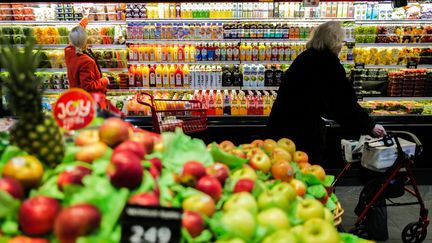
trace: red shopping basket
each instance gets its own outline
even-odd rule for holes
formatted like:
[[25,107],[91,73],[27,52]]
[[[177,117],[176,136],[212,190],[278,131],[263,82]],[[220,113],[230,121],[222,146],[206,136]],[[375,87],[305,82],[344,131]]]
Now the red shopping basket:
[[186,134],[203,131],[207,129],[207,122],[206,109],[203,108],[201,101],[195,100],[184,100],[162,99],[155,99],[150,93],[144,92],[137,93],[137,103],[150,107],[152,115],[153,125],[153,130],[158,133],[170,131],[174,131],[177,128],[181,128]]

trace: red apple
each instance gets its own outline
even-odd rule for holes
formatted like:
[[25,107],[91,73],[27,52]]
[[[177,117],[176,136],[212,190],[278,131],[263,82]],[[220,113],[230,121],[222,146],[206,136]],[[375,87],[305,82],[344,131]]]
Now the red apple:
[[77,238],[88,234],[92,231],[100,227],[101,219],[101,214],[98,208],[92,205],[88,204],[79,204],[68,207],[62,210],[56,219],[54,229],[56,237],[63,243],[72,243],[76,242]]
[[263,148],[266,152],[270,153],[274,150],[273,149],[277,147],[277,142],[271,139],[268,139],[264,140]]
[[183,166],[182,171],[180,175],[180,180],[183,184],[191,186],[194,186],[198,180],[206,174],[206,170],[204,166],[201,162],[195,161],[187,161]]
[[159,201],[159,196],[155,193],[157,192],[146,192],[144,193],[139,193],[134,195],[129,198],[128,202],[129,204],[145,206],[158,206],[160,202]]
[[160,174],[160,171],[153,165],[152,164],[148,170],[154,179],[155,179],[159,178]]
[[295,143],[291,140],[287,138],[280,138],[277,143],[279,147],[283,148],[284,149],[291,154],[293,154],[296,150],[296,148]]
[[306,167],[302,169],[302,173],[308,174],[312,174],[316,176],[319,180],[323,181],[325,178],[326,174],[324,170],[321,166],[317,165],[313,165]]
[[82,146],[95,143],[99,141],[99,131],[97,130],[91,129],[93,130],[85,130],[81,132],[76,136],[75,140],[75,144],[78,146]]
[[138,132],[134,132],[130,139],[137,142],[149,153],[153,151],[155,143],[156,142],[160,140],[160,137],[158,136],[153,135],[153,133],[146,131],[142,131],[144,130]]
[[238,148],[235,148],[228,151],[228,153],[229,153],[240,158],[246,158],[246,154],[242,149]]
[[205,224],[204,220],[200,214],[195,212],[189,211],[187,211],[183,213],[182,220],[182,225],[189,233],[189,234],[193,237],[199,236],[204,229],[205,228]]
[[50,242],[46,239],[42,238],[32,238],[25,236],[15,236],[7,241],[7,243],[48,243]]
[[226,165],[219,162],[217,162],[212,165],[206,168],[206,174],[214,177],[219,180],[219,182],[223,185],[228,177],[229,177],[230,171],[229,173],[229,169]]
[[111,147],[115,147],[116,146],[124,141],[128,140],[130,135],[130,132],[128,123],[124,121],[119,118],[112,117],[105,120],[105,121],[101,126],[99,129],[99,133],[100,141],[104,142],[106,144]]
[[19,224],[21,229],[25,234],[37,236],[47,234],[51,232],[54,225],[54,221],[61,209],[59,202],[55,199],[43,196],[36,196],[31,198],[24,201],[21,206],[19,210]]
[[249,163],[253,169],[254,168],[255,170],[259,170],[265,173],[269,172],[271,168],[271,162],[269,157],[264,153],[255,153],[257,154],[253,155],[249,162]]
[[291,154],[282,148],[281,147],[277,147],[275,148],[274,148],[271,154],[272,162],[273,164],[277,162],[282,161],[290,162],[292,161],[292,157]]
[[236,147],[236,146],[230,141],[224,140],[226,141],[222,141],[219,145],[219,148],[223,150],[224,151],[228,151]]
[[82,179],[87,175],[91,174],[91,169],[88,168],[83,166],[68,166],[65,171],[59,174],[57,181],[57,184],[60,190],[64,190],[64,186],[72,184],[82,185]]
[[308,156],[305,152],[301,151],[296,151],[293,156],[293,160],[298,163],[304,163],[308,162]]
[[204,193],[200,193],[188,197],[183,201],[182,206],[184,210],[187,210],[195,212],[211,217],[214,213],[216,209],[214,200],[211,197]]
[[110,178],[112,184],[116,187],[125,187],[131,189],[138,187],[141,184],[143,176],[143,168],[141,164],[141,159],[137,157],[134,153],[128,152],[120,152],[122,153],[117,153],[112,156],[111,161],[107,168],[107,174]]
[[197,184],[196,188],[201,191],[207,194],[212,197],[215,201],[218,201],[220,199],[222,192],[222,187],[220,182],[215,178],[211,176],[205,176],[201,178],[200,178]]
[[305,163],[299,163],[298,165],[300,170],[302,171],[306,168],[312,165],[307,162]]
[[160,158],[152,158],[148,160],[150,161],[149,162],[160,172],[162,171],[162,162]]
[[24,189],[20,182],[14,178],[8,177],[2,177],[4,178],[0,178],[0,190],[2,190],[6,192],[16,199],[22,200],[24,197]]
[[246,154],[246,158],[250,160],[255,154],[260,153],[264,153],[264,151],[259,148],[253,148],[249,150],[248,150]]
[[260,139],[258,139],[254,140],[251,144],[254,148],[255,147],[259,148],[264,146],[264,141]]
[[293,178],[294,174],[294,171],[290,163],[285,161],[281,161],[274,163],[271,169],[271,170],[273,178],[286,182],[290,182]]
[[38,185],[42,179],[44,171],[43,165],[36,157],[29,155],[19,156],[14,157],[4,164],[3,169],[3,176],[13,178],[17,180],[26,188],[32,188]]
[[233,190],[234,193],[245,192],[252,192],[253,189],[255,184],[255,181],[251,179],[245,178],[241,179],[239,179],[236,183]]
[[297,195],[300,196],[304,196],[306,193],[307,188],[305,183],[303,181],[296,179],[292,179],[290,183],[296,192]]
[[99,158],[103,156],[106,152],[108,148],[107,145],[101,142],[98,142],[90,144],[81,147],[79,151],[76,154],[75,158],[79,161],[90,163]]
[[116,147],[113,152],[114,153],[116,153],[126,151],[134,153],[141,159],[144,159],[145,154],[146,156],[146,151],[144,147],[139,143],[135,141],[130,140],[126,140],[128,141],[123,142]]

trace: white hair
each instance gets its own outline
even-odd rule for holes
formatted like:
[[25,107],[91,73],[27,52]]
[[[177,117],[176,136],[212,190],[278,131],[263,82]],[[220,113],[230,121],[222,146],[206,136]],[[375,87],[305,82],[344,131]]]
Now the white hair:
[[72,29],[69,34],[69,40],[72,45],[76,48],[76,54],[82,54],[82,53],[85,48],[87,41],[87,34],[86,30],[82,27],[81,26],[77,26],[73,28]]
[[334,21],[330,21],[320,25],[313,30],[312,37],[307,43],[306,46],[308,49],[311,48],[320,51],[325,50],[329,50],[337,55],[338,55],[341,49],[343,42],[345,38],[345,32],[340,25],[339,22]]

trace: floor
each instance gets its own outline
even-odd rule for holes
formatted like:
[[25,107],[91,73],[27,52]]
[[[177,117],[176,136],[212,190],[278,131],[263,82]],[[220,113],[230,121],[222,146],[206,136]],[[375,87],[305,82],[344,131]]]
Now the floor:
[[[407,224],[418,220],[419,214],[419,205],[409,205],[411,206],[391,207],[387,207],[388,217],[388,224],[389,240],[385,241],[385,243],[402,243],[401,234],[402,230]],[[336,189],[336,193],[345,211],[343,217],[342,225],[345,230],[352,228],[357,218],[354,212],[354,209],[358,201],[358,197],[362,188],[359,186],[338,186]],[[429,218],[431,218],[432,208],[432,185],[428,185],[419,187],[426,205],[429,210]],[[415,198],[405,192],[405,195],[393,200],[397,202],[411,202],[415,201]],[[424,242],[432,242],[432,227],[429,223],[428,231],[429,233]]]

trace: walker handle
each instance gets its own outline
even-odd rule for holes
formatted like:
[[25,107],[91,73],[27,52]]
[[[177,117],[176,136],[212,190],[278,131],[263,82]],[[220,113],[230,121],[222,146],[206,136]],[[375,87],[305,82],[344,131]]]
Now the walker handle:
[[416,135],[413,134],[413,133],[405,131],[404,131],[393,130],[388,132],[391,133],[395,135],[395,139],[398,145],[399,141],[398,142],[397,137],[399,137],[399,135],[406,135],[411,138],[409,139],[416,144],[416,149],[415,156],[419,156],[422,153],[423,149],[423,145]]

